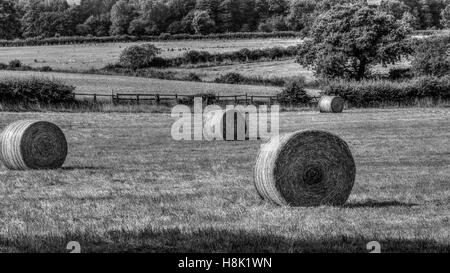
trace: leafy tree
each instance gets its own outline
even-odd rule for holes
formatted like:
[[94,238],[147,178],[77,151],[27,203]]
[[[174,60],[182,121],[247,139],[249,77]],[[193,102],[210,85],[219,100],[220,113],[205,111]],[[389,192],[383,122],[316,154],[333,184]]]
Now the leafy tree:
[[441,11],[441,24],[446,28],[450,28],[450,4],[448,5],[447,5],[445,9]]
[[196,11],[197,10],[194,10],[190,12],[184,17],[183,18],[181,22],[181,31],[182,33],[193,34],[195,31],[192,24]]
[[219,6],[219,17],[220,25],[218,25],[221,31],[229,32],[234,31],[238,31],[240,28],[240,22],[241,18],[240,9],[240,5],[239,0],[223,0]]
[[192,21],[192,26],[196,33],[199,34],[208,34],[212,32],[214,32],[215,24],[215,23],[211,18],[208,12],[206,11],[196,11],[194,15],[194,17]]
[[15,3],[9,0],[0,0],[0,39],[11,39],[19,36],[20,32],[21,24],[19,16],[20,16],[15,4]]
[[110,35],[119,35],[126,34],[129,27],[130,22],[132,21],[136,14],[134,7],[129,4],[127,0],[120,0],[115,3],[111,10],[110,18],[111,22]]
[[437,76],[442,76],[450,74],[450,58],[448,54],[450,51],[450,41],[449,37],[442,36],[444,37],[436,37],[425,39],[418,41],[414,49],[414,53],[412,57],[412,69],[415,75],[420,76],[426,75]]
[[120,64],[128,68],[135,69],[149,67],[154,58],[159,54],[161,50],[152,44],[143,44],[141,45],[136,45],[125,48],[121,53],[119,59]]
[[392,15],[398,20],[402,19],[402,18],[404,14],[405,13],[409,11],[409,7],[403,2],[398,0],[382,0],[380,4],[380,9],[385,12]]
[[256,29],[258,21],[258,15],[256,11],[256,4],[255,0],[241,0],[240,2],[240,6],[239,10],[241,11],[242,22],[241,31],[252,31]]
[[175,21],[171,23],[167,29],[167,32],[171,34],[178,34],[183,32],[183,29],[181,21]]
[[141,22],[147,22],[148,26],[147,27],[148,32],[155,32],[152,34],[159,34],[159,30],[165,30],[168,26],[168,21],[170,14],[168,7],[164,3],[160,1],[146,1],[142,6],[142,18]]
[[28,37],[33,37],[37,36],[48,37],[60,35],[68,36],[76,34],[76,27],[80,22],[77,20],[78,16],[75,9],[70,8],[70,7],[65,0],[56,0],[48,2],[42,2],[38,0],[32,0],[27,5],[25,9],[25,13],[22,19],[23,36]]
[[87,26],[89,30],[89,34],[91,34],[97,36],[107,36],[111,25],[110,21],[110,17],[109,13],[103,13],[105,14],[95,15],[96,16],[92,15],[83,23]]
[[411,30],[386,13],[364,4],[347,4],[335,6],[316,20],[311,32],[312,39],[299,46],[298,62],[304,66],[312,67],[317,75],[323,78],[347,78],[361,80],[369,75],[370,67],[376,64],[392,64],[400,60],[402,56],[411,53],[411,48],[406,39]]
[[268,18],[269,16],[269,5],[268,0],[256,0],[255,4],[255,8],[260,20],[262,21]]
[[286,0],[268,0],[269,11],[270,15],[285,15],[288,13],[289,7],[289,2]]
[[291,29],[298,31],[306,29],[307,31],[311,27],[314,21],[317,4],[315,0],[292,0],[290,7],[290,11],[287,20]]

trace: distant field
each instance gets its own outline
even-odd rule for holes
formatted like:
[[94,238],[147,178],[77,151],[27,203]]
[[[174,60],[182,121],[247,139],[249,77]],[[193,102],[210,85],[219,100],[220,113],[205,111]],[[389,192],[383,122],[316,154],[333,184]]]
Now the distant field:
[[261,201],[253,185],[252,168],[261,142],[176,142],[170,138],[170,129],[174,119],[162,114],[1,113],[0,128],[18,119],[45,119],[55,122],[63,128],[69,143],[69,156],[62,170],[50,171],[9,171],[0,165],[0,252],[47,251],[65,252],[68,241],[80,241],[82,252],[100,251],[193,252],[313,252],[321,251],[366,252],[366,243],[377,239],[381,244],[381,252],[450,252],[450,183],[450,108],[408,108],[404,109],[365,109],[348,111],[336,115],[311,112],[281,113],[281,133],[302,129],[322,129],[338,134],[348,142],[356,161],[357,171],[355,186],[348,202],[344,207],[290,208],[275,206]]
[[166,70],[182,73],[188,73],[192,72],[198,74],[204,81],[212,81],[219,76],[231,72],[235,72],[247,76],[258,76],[267,78],[278,77],[287,78],[304,77],[307,82],[311,82],[315,80],[313,73],[313,71],[306,69],[294,61],[296,60],[285,60],[281,61],[273,61],[250,63],[245,63],[220,66],[216,66],[200,68],[171,68]]
[[[69,45],[47,46],[23,47],[10,47],[0,48],[0,62],[6,63],[14,59],[20,59],[24,64],[36,67],[45,66],[49,66],[56,69],[68,69],[87,70],[91,68],[101,68],[110,63],[116,63],[121,51],[126,47],[137,43],[106,43],[104,44],[85,44]],[[202,50],[212,52],[223,52],[236,51],[243,48],[255,49],[279,46],[285,47],[289,46],[296,45],[302,42],[301,38],[291,39],[273,38],[275,39],[219,40],[209,40],[193,41],[195,40],[155,42],[152,43],[163,50],[160,56],[167,57],[178,56],[189,50]]]
[[67,84],[75,86],[77,93],[94,93],[99,94],[124,93],[177,94],[185,94],[189,95],[203,93],[211,93],[223,95],[247,94],[252,95],[274,95],[282,89],[280,87],[237,85],[206,83],[179,81],[173,81],[154,79],[120,76],[89,75],[83,74],[58,73],[13,71],[0,71],[0,76],[11,77],[19,77],[42,76],[63,80]]

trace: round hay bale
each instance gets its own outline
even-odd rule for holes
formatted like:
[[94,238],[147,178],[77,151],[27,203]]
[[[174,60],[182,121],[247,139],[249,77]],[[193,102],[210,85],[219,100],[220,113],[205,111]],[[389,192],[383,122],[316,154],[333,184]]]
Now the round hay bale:
[[320,112],[325,113],[340,113],[343,111],[344,107],[344,101],[341,97],[335,96],[322,96],[319,101],[319,106]]
[[215,111],[212,111],[204,114],[204,135],[205,139],[210,140],[216,140],[220,139],[230,141],[241,141],[246,140],[246,136],[247,126],[245,115],[240,112],[236,110],[219,110]]
[[256,188],[262,198],[279,205],[300,206],[341,205],[345,203],[351,192],[354,183],[356,169],[352,154],[346,142],[337,136],[323,131],[300,131],[272,138],[267,143],[263,144],[258,154],[254,170],[254,180]]
[[4,129],[0,136],[0,158],[6,167],[13,170],[42,169],[54,169],[62,166],[66,158],[68,150],[66,139],[63,133],[59,127],[52,123],[44,121],[23,120],[12,123]]

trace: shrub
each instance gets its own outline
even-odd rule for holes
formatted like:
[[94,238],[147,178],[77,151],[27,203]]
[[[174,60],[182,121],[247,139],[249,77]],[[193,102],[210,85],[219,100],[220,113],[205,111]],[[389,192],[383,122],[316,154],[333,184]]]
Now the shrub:
[[8,65],[8,69],[13,69],[20,68],[22,65],[21,61],[16,59],[11,61],[10,61]]
[[8,65],[3,63],[0,63],[0,70],[4,70],[7,69]]
[[73,94],[75,87],[66,85],[60,81],[44,78],[4,78],[0,80],[0,103],[21,104],[27,104],[38,103],[45,104],[68,103],[74,102],[74,98]]
[[37,69],[40,71],[45,72],[49,72],[53,70],[50,66],[44,66]]
[[201,82],[202,82],[201,78],[196,74],[194,73],[189,73],[185,78],[184,76],[184,80],[188,81]]
[[389,70],[389,74],[388,76],[390,80],[410,79],[414,76],[411,68],[393,68]]
[[218,83],[235,84],[239,84],[245,81],[245,79],[241,74],[233,72],[231,72],[220,76],[216,78],[214,82]]
[[304,87],[305,83],[304,79],[300,79],[294,80],[289,82],[285,88],[283,89],[278,98],[280,103],[285,104],[305,104],[311,102],[312,98],[307,93]]
[[121,64],[126,67],[133,69],[148,67],[150,66],[153,59],[156,55],[160,53],[160,49],[156,47],[152,44],[145,44],[141,45],[137,45],[128,47],[123,50],[119,58]]
[[185,62],[195,64],[201,62],[206,62],[210,61],[211,57],[211,55],[209,52],[205,51],[200,51],[193,50],[186,52],[183,56],[183,58]]

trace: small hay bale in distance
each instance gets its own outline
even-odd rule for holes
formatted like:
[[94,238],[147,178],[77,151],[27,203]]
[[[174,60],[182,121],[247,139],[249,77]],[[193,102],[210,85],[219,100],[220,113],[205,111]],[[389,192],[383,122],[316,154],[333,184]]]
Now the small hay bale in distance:
[[337,206],[342,205],[347,201],[354,184],[356,170],[354,159],[346,142],[339,137],[330,133],[322,131],[300,131],[271,138],[268,142],[262,145],[257,158],[254,170],[254,180],[256,188],[261,197],[276,204],[298,207],[329,205]]
[[344,101],[341,97],[337,96],[322,96],[319,101],[318,105],[321,113],[340,113],[343,111],[344,107]]
[[218,110],[216,111],[211,111],[204,114],[204,120],[203,125],[205,129],[204,132],[204,136],[206,140],[218,140],[237,141],[241,141],[246,140],[247,126],[246,119],[244,114],[236,110]]
[[45,121],[22,120],[13,123],[6,127],[2,132],[0,136],[0,158],[6,167],[12,170],[47,169],[53,169],[60,168],[63,164],[67,156],[68,149],[65,135],[59,127],[52,123]]

